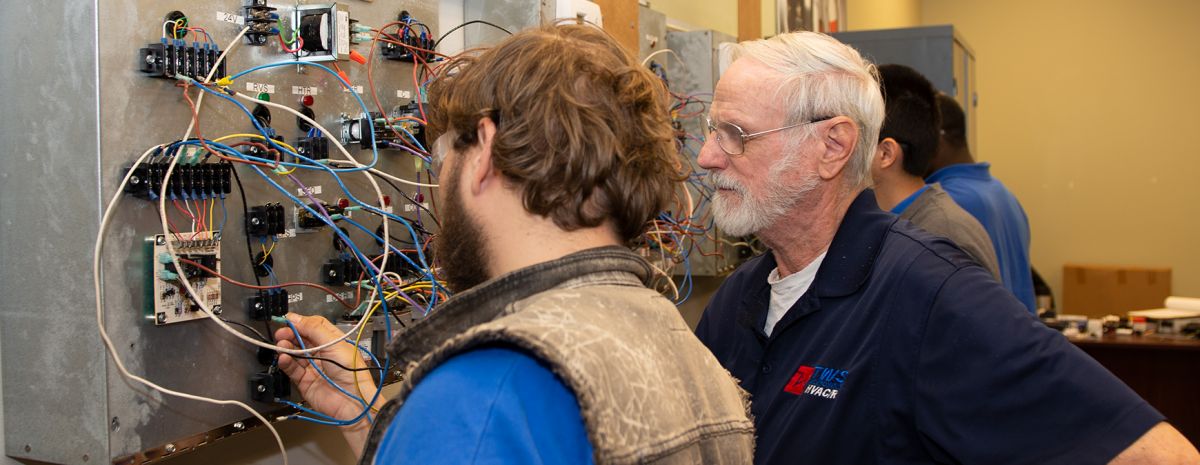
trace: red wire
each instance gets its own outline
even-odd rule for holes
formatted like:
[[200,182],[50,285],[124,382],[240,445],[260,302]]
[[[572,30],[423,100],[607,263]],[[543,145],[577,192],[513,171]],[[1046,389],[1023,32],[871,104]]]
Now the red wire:
[[179,261],[196,267],[217,277],[223,281],[241,287],[250,289],[263,290],[299,286],[314,288],[323,291],[331,296],[342,305],[350,310],[356,307],[350,304],[343,299],[335,292],[323,286],[314,283],[304,282],[288,282],[276,285],[260,286],[241,282],[225,276],[194,261],[185,258],[179,257]]

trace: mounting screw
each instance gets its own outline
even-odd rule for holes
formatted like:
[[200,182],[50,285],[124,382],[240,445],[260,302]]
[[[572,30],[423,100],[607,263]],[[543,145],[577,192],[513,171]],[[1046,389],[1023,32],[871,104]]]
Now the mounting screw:
[[332,269],[331,268],[328,272],[328,276],[332,278],[338,277],[337,276],[338,274],[336,270]]
[[217,315],[221,315],[223,311],[222,306],[220,305],[213,305],[211,309],[213,314]]
[[243,422],[239,421],[234,423],[233,423],[232,427],[237,431],[241,431],[245,429],[245,425]]
[[176,450],[176,448],[174,444],[167,443],[164,447],[165,452],[168,454],[174,453]]
[[250,223],[253,225],[257,225],[261,224],[261,220],[259,218],[255,217],[253,218],[251,218]]
[[135,184],[135,185],[140,183],[140,178],[136,176],[131,176],[130,181],[131,184]]
[[113,417],[111,421],[110,426],[111,431],[116,432],[120,430],[120,426],[119,419],[118,417]]
[[260,384],[256,386],[256,391],[260,393],[265,393],[267,388],[266,387],[265,385]]
[[164,313],[157,313],[156,318],[157,322],[160,323],[165,323],[166,321],[166,314]]
[[165,236],[160,236],[156,238],[156,244],[159,245],[164,245],[166,244],[166,240]]
[[25,444],[23,448],[23,449],[26,453],[30,453],[32,449],[30,444]]

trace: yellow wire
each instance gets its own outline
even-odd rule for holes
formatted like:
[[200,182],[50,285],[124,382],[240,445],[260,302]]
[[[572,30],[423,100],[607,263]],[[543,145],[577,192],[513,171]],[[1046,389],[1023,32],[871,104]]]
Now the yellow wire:
[[[382,305],[383,301],[376,301],[374,306],[362,317],[367,322],[361,325],[354,341],[354,349],[357,355],[361,338],[366,327],[370,322],[370,318],[372,317],[375,310]],[[352,372],[354,376],[356,391],[359,397],[365,400],[365,396],[362,391],[361,387],[357,362],[362,355],[352,358]],[[373,405],[370,409],[374,412],[379,412]],[[385,377],[386,373],[380,376]],[[381,377],[381,383],[384,381]],[[387,298],[385,293],[385,299]]]
[[263,257],[259,264],[260,266],[264,264],[276,246],[278,242],[272,242],[272,245],[270,249],[267,249],[264,244],[260,242],[260,246],[263,251]]
[[216,201],[215,200],[210,200],[209,214],[208,219],[208,224],[209,222],[208,228],[210,232],[213,231],[213,218],[215,210],[215,205]]

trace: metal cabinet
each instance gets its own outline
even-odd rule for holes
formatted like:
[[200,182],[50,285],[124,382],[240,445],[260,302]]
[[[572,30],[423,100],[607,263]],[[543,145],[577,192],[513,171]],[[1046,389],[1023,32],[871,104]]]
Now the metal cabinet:
[[895,29],[845,32],[833,34],[835,38],[855,48],[867,58],[877,64],[901,64],[912,67],[926,76],[938,90],[954,97],[963,108],[966,116],[967,138],[972,149],[977,148],[977,113],[978,95],[976,89],[975,54],[960,32],[951,25]]

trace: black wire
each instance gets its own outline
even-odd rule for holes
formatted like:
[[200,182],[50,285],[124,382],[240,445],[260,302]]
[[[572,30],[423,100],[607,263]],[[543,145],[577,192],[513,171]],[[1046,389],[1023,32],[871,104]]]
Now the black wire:
[[[398,193],[417,208],[427,213],[435,224],[440,228],[440,222],[434,213],[423,205],[411,197],[399,186],[387,178],[377,173],[367,171],[371,174],[382,180],[394,189]],[[429,234],[430,233],[421,226],[419,233]]]
[[381,368],[377,365],[373,367],[349,368],[334,360],[322,357],[289,355],[290,356],[298,359],[317,360],[333,364],[344,370],[353,372],[362,371],[377,371]]
[[[249,217],[246,193],[237,171],[236,166],[231,166],[231,171],[236,182],[241,200],[243,212],[243,221]],[[250,244],[252,241],[252,237],[247,229],[243,225],[243,229],[245,233],[246,243],[245,243],[249,261],[252,267],[252,274],[258,287],[262,285],[261,280],[257,272],[253,270],[254,258],[254,254]],[[273,332],[269,322],[264,320],[263,322],[266,333],[271,336],[263,338],[269,343],[273,343]]]
[[493,27],[502,31],[509,35],[513,33],[504,28],[495,24],[482,20],[471,20],[473,21],[468,21],[453,28],[441,35],[434,43],[433,50],[436,50],[438,46],[442,41],[445,38],[450,34],[468,25],[475,24],[484,24]]
[[265,336],[260,332],[247,324],[227,319],[223,317],[220,317],[221,321],[222,321],[228,324],[232,324],[240,327],[246,329],[265,342],[270,343],[271,341]]

